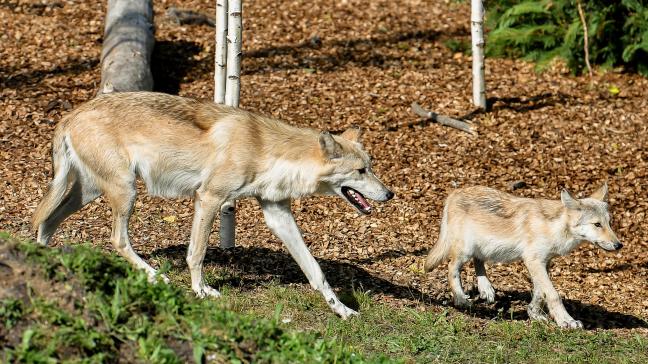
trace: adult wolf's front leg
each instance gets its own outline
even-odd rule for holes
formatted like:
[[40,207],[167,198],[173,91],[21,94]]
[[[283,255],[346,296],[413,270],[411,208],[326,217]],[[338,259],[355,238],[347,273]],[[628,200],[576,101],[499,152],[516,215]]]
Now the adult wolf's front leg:
[[280,201],[281,202],[268,201],[259,199],[268,226],[279,239],[281,239],[306,276],[313,288],[321,292],[331,309],[344,319],[352,315],[357,315],[357,312],[347,307],[340,301],[331,288],[324,275],[318,263],[310,253],[304,242],[298,227],[290,210],[290,200]]

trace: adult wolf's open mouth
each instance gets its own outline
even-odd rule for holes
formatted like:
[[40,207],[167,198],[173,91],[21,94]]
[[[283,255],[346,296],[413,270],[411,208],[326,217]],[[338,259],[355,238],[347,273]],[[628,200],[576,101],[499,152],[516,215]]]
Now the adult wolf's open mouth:
[[371,207],[367,201],[361,193],[349,187],[342,187],[341,189],[343,194],[351,204],[364,214],[367,215],[371,213]]

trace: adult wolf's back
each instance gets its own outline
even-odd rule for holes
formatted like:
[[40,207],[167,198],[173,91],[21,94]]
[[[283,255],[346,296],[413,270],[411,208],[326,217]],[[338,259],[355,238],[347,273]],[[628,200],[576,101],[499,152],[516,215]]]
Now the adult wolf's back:
[[167,197],[194,196],[195,212],[187,258],[192,280],[192,288],[198,296],[219,296],[218,291],[205,284],[202,275],[202,266],[208,239],[216,213],[224,202],[244,197],[255,197],[261,204],[268,226],[281,239],[304,272],[314,288],[320,290],[330,307],[343,318],[356,313],[339,301],[327,282],[319,266],[306,247],[290,210],[290,199],[316,194],[339,195],[364,214],[372,213],[367,198],[385,202],[394,196],[372,172],[370,156],[361,148],[359,129],[349,129],[339,136],[311,129],[297,128],[273,119],[241,110],[166,94],[146,92],[103,94],[73,111],[57,128],[53,142],[54,178],[45,197],[36,210],[33,221],[38,231],[38,241],[45,245],[58,226],[66,217],[103,194],[112,209],[113,227],[111,240],[117,251],[133,264],[154,277],[157,272],[133,251],[128,236],[128,223],[136,195],[135,180],[140,177],[145,183],[149,194]]

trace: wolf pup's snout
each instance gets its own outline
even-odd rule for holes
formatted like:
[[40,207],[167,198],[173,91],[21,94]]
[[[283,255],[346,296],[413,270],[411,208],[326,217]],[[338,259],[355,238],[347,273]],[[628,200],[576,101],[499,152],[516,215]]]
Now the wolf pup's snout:
[[617,250],[621,249],[623,246],[623,244],[617,241],[617,242],[614,243],[614,249]]
[[394,191],[393,193],[390,189],[386,194],[385,202],[386,201],[388,201],[394,198],[395,196]]

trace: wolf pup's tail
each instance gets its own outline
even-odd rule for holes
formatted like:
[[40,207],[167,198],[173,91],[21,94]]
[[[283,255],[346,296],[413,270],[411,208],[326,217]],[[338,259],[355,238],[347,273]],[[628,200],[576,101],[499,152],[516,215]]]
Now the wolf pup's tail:
[[32,225],[35,230],[45,221],[51,216],[54,211],[61,203],[65,196],[69,180],[70,168],[70,162],[68,148],[62,128],[57,128],[52,141],[53,167],[54,175],[53,180],[49,183],[47,192],[42,200],[38,205],[32,217]]
[[424,265],[424,271],[429,272],[441,263],[448,255],[450,248],[450,242],[448,238],[447,238],[449,201],[447,199],[444,207],[439,237],[437,243],[429,252]]

